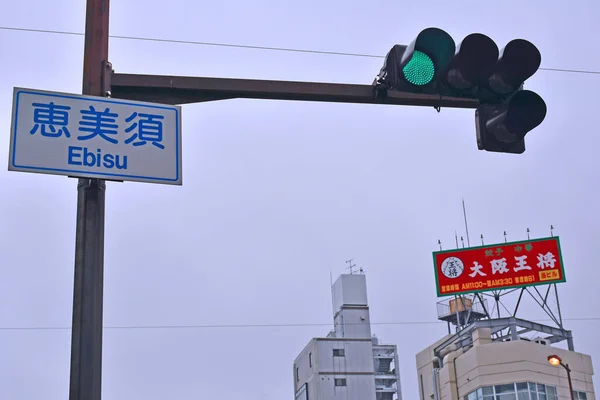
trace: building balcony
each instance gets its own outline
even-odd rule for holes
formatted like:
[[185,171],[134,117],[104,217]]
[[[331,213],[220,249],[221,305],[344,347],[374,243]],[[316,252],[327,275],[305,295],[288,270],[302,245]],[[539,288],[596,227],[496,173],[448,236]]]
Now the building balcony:
[[397,380],[397,376],[395,370],[394,370],[387,372],[383,372],[375,371],[375,378],[376,380],[389,381],[395,381]]
[[396,388],[391,386],[380,386],[376,385],[376,392],[383,393],[396,393]]
[[397,395],[397,393],[389,391],[376,391],[376,400],[393,400],[398,398]]

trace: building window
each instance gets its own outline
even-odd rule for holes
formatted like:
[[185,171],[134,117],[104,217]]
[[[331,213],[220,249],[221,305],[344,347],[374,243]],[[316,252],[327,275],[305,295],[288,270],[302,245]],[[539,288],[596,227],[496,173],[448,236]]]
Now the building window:
[[556,387],[552,386],[529,382],[514,383],[491,386],[482,387],[464,397],[464,400],[529,400],[531,399],[536,400],[540,399],[547,400],[558,400]]
[[345,352],[344,349],[333,349],[333,356],[336,357],[343,357],[345,356]]
[[299,379],[299,369],[300,368],[296,367],[296,380],[298,383]]
[[312,353],[309,353],[309,367],[312,368]]
[[346,384],[346,379],[340,379],[336,378],[335,380],[334,378],[334,385],[339,387],[344,386],[345,388]]
[[296,400],[308,400],[307,393],[307,383],[304,383],[301,388],[296,392],[295,397]]
[[573,394],[575,396],[573,396],[575,400],[587,400],[587,396],[585,392],[578,391],[574,391]]

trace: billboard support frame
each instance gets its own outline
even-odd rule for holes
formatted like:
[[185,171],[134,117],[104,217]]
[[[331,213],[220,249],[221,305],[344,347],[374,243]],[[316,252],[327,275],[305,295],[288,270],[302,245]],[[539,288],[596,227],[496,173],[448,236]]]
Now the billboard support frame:
[[472,331],[479,328],[490,328],[494,333],[508,331],[508,334],[495,338],[496,342],[512,338],[519,333],[519,328],[523,329],[520,331],[534,331],[543,334],[550,335],[548,340],[554,343],[565,341],[567,342],[567,346],[570,351],[575,351],[572,332],[563,328],[555,327],[514,317],[492,319],[482,320],[474,322],[461,331],[453,335],[441,343],[433,349],[434,355],[438,360],[440,369],[443,365],[443,357],[441,357],[443,350],[455,344],[457,348],[463,348],[473,344]]
[[[502,314],[508,314],[508,317],[517,317],[519,309],[523,299],[523,294],[527,293],[544,312],[557,327],[564,328],[557,285],[553,283],[546,285],[545,293],[539,290],[539,286],[533,286],[533,291],[528,287],[517,288],[495,291],[493,293],[481,292],[472,293],[473,297],[473,303],[470,307],[464,302],[465,294],[454,296],[454,300],[460,303],[463,310],[467,310],[467,316],[462,318],[457,310],[455,314],[458,322],[457,331],[463,329],[472,323],[471,314],[474,305],[476,305],[475,298],[482,307],[485,315],[484,319],[504,318]],[[516,292],[520,293],[514,306],[509,308],[502,300],[503,297]],[[494,299],[494,307],[490,310],[486,306],[482,295]],[[547,300],[552,291],[556,301],[556,309],[552,308]],[[501,308],[505,309],[506,313],[501,312]],[[496,313],[496,318],[491,316]]]
[[[450,310],[450,314],[444,315],[438,315],[439,319],[447,322],[449,335],[451,332],[451,324],[456,325],[456,334],[468,328],[474,323],[487,320],[492,321],[507,318],[518,318],[520,307],[526,297],[531,297],[535,303],[549,318],[553,325],[564,330],[564,326],[561,309],[557,283],[566,281],[562,254],[559,236],[553,236],[542,238],[530,238],[526,240],[454,249],[456,250],[442,250],[434,252],[434,264],[436,268],[435,278],[438,295],[441,295],[439,276],[441,275],[438,264],[440,260],[436,260],[436,254],[446,254],[451,255],[455,251],[478,249],[480,250],[492,247],[509,245],[510,246],[547,241],[556,241],[558,254],[556,254],[561,272],[560,280],[552,282],[536,282],[529,284],[484,290],[476,290],[451,294],[447,294],[445,299],[437,304],[448,304],[448,300],[456,303],[456,310]],[[503,329],[493,333],[493,338],[497,340],[507,336],[518,335],[526,331],[513,331],[508,326]],[[516,303],[506,302],[506,296],[518,292]],[[489,307],[486,298],[493,299],[493,306]],[[551,296],[555,298],[556,306],[552,305],[550,300]],[[477,306],[481,308],[475,312],[471,313]]]

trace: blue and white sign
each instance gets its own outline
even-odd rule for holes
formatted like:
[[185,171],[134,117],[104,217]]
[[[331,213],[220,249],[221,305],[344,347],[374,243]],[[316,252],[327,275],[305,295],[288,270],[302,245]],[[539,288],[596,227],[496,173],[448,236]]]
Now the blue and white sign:
[[13,107],[8,170],[104,179],[182,185],[181,107],[167,105],[19,88],[14,88]]

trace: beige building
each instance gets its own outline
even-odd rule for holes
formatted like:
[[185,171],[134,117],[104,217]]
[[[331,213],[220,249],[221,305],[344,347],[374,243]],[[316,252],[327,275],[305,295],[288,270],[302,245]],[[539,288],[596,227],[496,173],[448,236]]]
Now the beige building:
[[[549,356],[556,355],[570,368],[575,400],[596,400],[592,381],[593,371],[591,356],[573,351],[573,340],[570,331],[515,318],[515,317],[480,320],[468,325],[455,334],[448,335],[416,355],[416,361],[418,372],[420,400],[547,400],[570,399],[567,371],[564,367],[551,365],[548,360]],[[554,346],[557,342],[566,342],[569,351]],[[533,339],[526,339],[524,333],[539,335]]]

